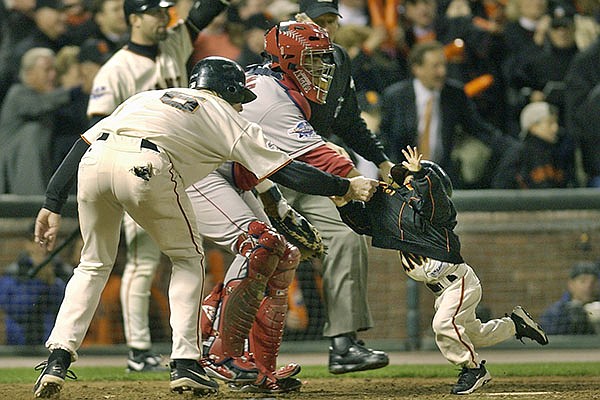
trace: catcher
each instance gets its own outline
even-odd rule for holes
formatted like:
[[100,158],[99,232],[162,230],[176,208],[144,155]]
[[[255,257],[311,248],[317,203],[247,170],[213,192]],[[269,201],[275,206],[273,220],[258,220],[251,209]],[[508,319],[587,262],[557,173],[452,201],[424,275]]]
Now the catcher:
[[[302,216],[291,209],[271,181],[259,181],[239,164],[227,163],[210,175],[190,186],[186,191],[193,205],[200,233],[206,238],[237,255],[225,274],[224,282],[216,286],[203,302],[201,318],[205,356],[200,362],[210,376],[231,383],[231,388],[242,392],[279,393],[299,390],[301,381],[293,377],[301,370],[295,362],[276,370],[277,357],[282,338],[288,299],[288,288],[293,279],[300,256],[293,246],[278,247],[280,233],[304,251],[304,257],[321,256],[324,250],[320,236]],[[247,82],[257,95],[255,108],[244,105],[245,118],[260,125],[267,140],[296,160],[324,171],[322,177],[316,174],[308,176],[291,164],[269,177],[276,183],[311,195],[332,196],[332,185],[338,184],[333,177],[341,181],[350,180],[349,196],[369,199],[378,182],[361,176],[350,159],[337,153],[315,132],[307,121],[311,111],[306,98],[321,102],[325,101],[332,70],[332,46],[326,32],[314,24],[292,22],[279,24],[266,37],[267,49],[275,48],[273,40],[289,37],[292,42],[282,48],[295,50],[295,55],[285,59],[296,65],[296,71],[275,71],[267,67],[257,67],[248,73]],[[358,193],[352,193],[355,181],[364,183]],[[204,76],[191,77],[202,83]],[[268,220],[278,231],[265,224]],[[257,192],[264,205],[252,192]],[[327,200],[334,212],[336,207]]]
[[541,328],[521,306],[515,307],[510,315],[483,323],[476,317],[475,310],[481,298],[482,290],[479,280],[474,271],[461,257],[459,239],[453,230],[457,224],[456,211],[450,198],[452,194],[452,183],[441,167],[430,161],[423,160],[416,148],[407,147],[402,152],[407,160],[392,168],[391,173],[394,184],[390,185],[381,183],[379,189],[368,203],[352,202],[336,198],[336,203],[343,220],[358,233],[372,236],[372,244],[377,247],[398,250],[400,264],[408,276],[417,281],[422,281],[436,296],[432,326],[438,348],[449,362],[462,367],[458,380],[451,390],[451,394],[470,394],[490,380],[491,376],[485,366],[485,361],[478,358],[476,348],[488,346],[501,342],[515,335],[518,340],[525,336],[545,346],[548,342],[547,336]]

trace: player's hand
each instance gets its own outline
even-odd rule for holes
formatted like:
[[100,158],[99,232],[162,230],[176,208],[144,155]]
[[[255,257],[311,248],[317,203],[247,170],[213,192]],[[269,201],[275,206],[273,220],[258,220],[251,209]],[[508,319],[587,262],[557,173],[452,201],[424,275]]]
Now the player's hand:
[[348,201],[352,200],[363,201],[368,201],[372,197],[376,190],[379,183],[375,180],[361,176],[349,178],[350,182],[350,185],[348,190],[344,197],[344,199]]
[[37,244],[49,251],[54,249],[61,221],[61,215],[53,212],[43,207],[39,212],[35,222],[35,226],[34,239]]
[[406,159],[406,161],[403,161],[402,164],[408,171],[413,172],[417,172],[421,170],[421,163],[422,155],[418,152],[416,147],[407,146],[406,150],[402,148],[402,152]]

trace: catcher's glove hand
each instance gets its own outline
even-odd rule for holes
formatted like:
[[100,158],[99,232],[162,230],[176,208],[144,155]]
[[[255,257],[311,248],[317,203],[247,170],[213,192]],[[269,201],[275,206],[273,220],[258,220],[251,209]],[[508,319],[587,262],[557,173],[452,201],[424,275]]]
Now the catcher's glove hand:
[[297,247],[301,253],[301,260],[305,260],[313,257],[318,258],[322,257],[326,250],[319,232],[310,222],[291,207],[289,205],[277,187],[275,186],[265,192],[259,194],[266,213],[269,218],[271,224],[276,231],[284,235],[289,242]]

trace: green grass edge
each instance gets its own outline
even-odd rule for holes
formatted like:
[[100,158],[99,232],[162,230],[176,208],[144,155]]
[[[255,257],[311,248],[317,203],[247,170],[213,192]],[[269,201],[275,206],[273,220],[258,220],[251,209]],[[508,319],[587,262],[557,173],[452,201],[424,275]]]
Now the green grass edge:
[[[327,366],[304,366],[298,377],[302,379],[321,378],[342,379],[346,377],[353,378],[378,379],[401,378],[440,378],[453,377],[457,375],[459,368],[451,365],[392,365],[381,369],[341,375],[333,375],[327,372]],[[600,376],[600,362],[584,362],[580,363],[570,362],[554,363],[487,364],[488,370],[495,376],[517,377],[536,376]],[[74,364],[71,369],[75,372],[79,380],[86,381],[151,381],[168,380],[168,373],[126,373],[122,367],[78,367]],[[0,384],[19,383],[34,383],[39,373],[32,368],[3,368],[0,377]]]

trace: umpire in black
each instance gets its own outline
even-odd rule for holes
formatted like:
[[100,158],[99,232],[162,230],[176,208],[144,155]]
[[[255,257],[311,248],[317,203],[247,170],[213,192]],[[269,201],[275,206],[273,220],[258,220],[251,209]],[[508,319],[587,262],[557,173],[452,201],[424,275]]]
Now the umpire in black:
[[[355,152],[378,166],[382,177],[388,177],[390,170],[393,165],[384,152],[383,146],[377,138],[368,128],[361,116],[351,72],[350,58],[343,48],[334,43],[334,58],[336,69],[330,86],[326,103],[321,105],[311,102],[312,115],[309,121],[318,133],[326,139],[336,136]],[[353,299],[346,299],[331,293],[325,293],[325,304],[327,312],[323,335],[331,338],[331,345],[329,349],[329,371],[336,374],[380,368],[390,363],[387,354],[367,348],[362,341],[357,339],[357,332],[371,328],[373,323],[367,301],[366,280],[366,270],[367,266],[366,262],[359,267],[363,269],[364,282],[355,282],[357,288],[353,293]],[[299,12],[295,18],[300,21],[311,20],[328,32],[332,41],[339,26],[338,0],[299,0]],[[344,272],[344,266],[336,266],[336,275],[329,283],[324,281],[324,291],[339,292],[339,288],[349,283],[343,281],[350,279],[350,275]],[[348,303],[352,305],[351,314],[341,311],[347,309]],[[355,265],[346,268],[357,268],[360,262],[356,261]]]

